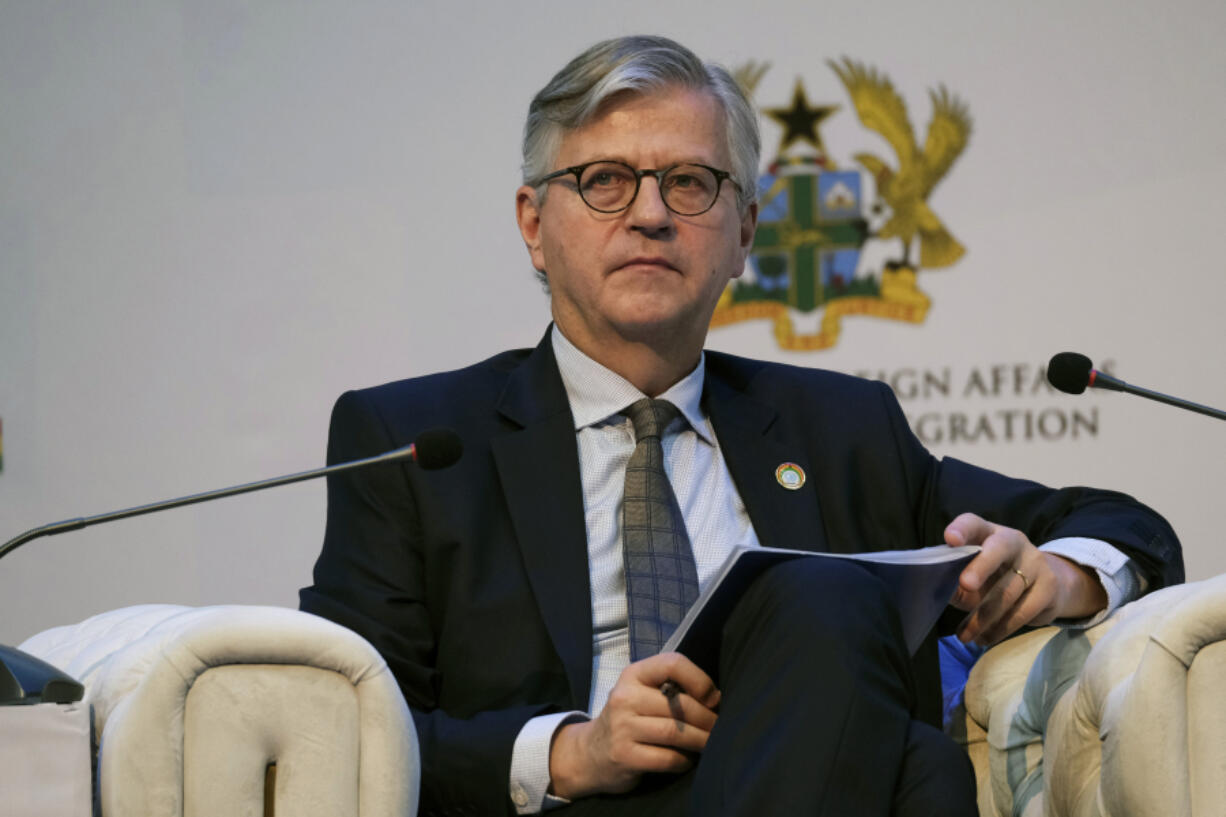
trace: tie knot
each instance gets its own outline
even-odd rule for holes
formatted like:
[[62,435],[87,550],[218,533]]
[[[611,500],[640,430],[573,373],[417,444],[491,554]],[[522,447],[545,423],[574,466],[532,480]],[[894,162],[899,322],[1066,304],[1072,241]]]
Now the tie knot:
[[679,409],[671,403],[665,400],[643,398],[630,405],[625,413],[629,416],[634,428],[636,440],[641,440],[648,437],[659,437],[663,429],[676,417],[680,414]]

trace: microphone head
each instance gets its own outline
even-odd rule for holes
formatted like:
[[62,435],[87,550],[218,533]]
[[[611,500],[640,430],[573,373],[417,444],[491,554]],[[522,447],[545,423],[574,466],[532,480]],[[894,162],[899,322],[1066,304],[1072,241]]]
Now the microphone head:
[[1053,356],[1048,364],[1047,377],[1052,386],[1064,392],[1072,394],[1082,394],[1090,383],[1092,367],[1092,361],[1084,355],[1073,352],[1062,352]]
[[414,439],[414,458],[420,467],[427,470],[433,470],[448,467],[458,460],[462,453],[462,443],[459,437],[454,431],[444,428],[436,428],[421,433]]

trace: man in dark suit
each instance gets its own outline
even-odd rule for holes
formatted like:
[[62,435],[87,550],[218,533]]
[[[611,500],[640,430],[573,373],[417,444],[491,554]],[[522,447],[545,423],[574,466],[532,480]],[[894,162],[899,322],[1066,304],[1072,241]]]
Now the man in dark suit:
[[[719,666],[709,674],[678,654],[652,654],[643,628],[660,630],[736,544],[850,552],[946,543],[981,545],[983,550],[964,572],[953,604],[967,612],[958,635],[987,644],[1025,625],[1097,617],[1142,591],[1182,579],[1178,542],[1162,518],[1125,496],[1086,489],[1053,490],[929,455],[913,436],[887,387],[850,377],[702,352],[710,315],[723,288],[743,269],[754,234],[758,138],[752,109],[727,73],[662,38],[627,38],[599,44],[571,61],[533,101],[525,131],[525,184],[517,193],[518,222],[534,266],[548,280],[554,324],[536,349],[501,354],[469,368],[345,394],[334,409],[328,456],[335,463],[404,445],[427,427],[451,425],[465,441],[461,462],[437,473],[381,465],[330,479],[327,531],[313,586],[302,590],[302,607],[357,630],[384,654],[413,712],[423,755],[423,814],[499,814],[561,808],[568,814],[972,814],[973,784],[957,748],[932,727],[938,682],[931,640],[912,661],[901,644],[898,617],[879,583],[857,568],[791,563],[769,571],[743,595],[724,632]],[[642,624],[641,570],[656,590],[651,625]],[[680,574],[658,573],[660,537],[667,539]],[[641,502],[656,514],[646,534],[629,508]],[[678,586],[681,602],[658,589]]]

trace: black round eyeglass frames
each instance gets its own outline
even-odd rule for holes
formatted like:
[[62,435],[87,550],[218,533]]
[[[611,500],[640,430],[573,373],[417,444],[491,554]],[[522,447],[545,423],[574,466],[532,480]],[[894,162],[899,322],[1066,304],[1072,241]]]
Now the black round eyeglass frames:
[[558,170],[539,179],[532,187],[569,176],[574,177],[580,197],[590,209],[603,213],[618,213],[630,207],[639,192],[643,177],[652,175],[656,179],[663,202],[669,210],[679,215],[690,216],[700,215],[713,207],[725,180],[736,186],[729,172],[696,163],[677,164],[664,169],[636,169],[620,161],[600,160]]

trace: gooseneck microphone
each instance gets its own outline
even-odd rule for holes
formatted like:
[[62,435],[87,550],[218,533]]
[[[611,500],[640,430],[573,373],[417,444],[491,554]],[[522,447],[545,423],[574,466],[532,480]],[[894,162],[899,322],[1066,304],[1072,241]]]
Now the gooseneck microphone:
[[1084,355],[1073,352],[1063,352],[1053,356],[1048,364],[1047,377],[1052,386],[1066,393],[1080,394],[1088,388],[1098,388],[1129,393],[1226,421],[1226,412],[1206,406],[1130,384],[1093,368],[1091,360]]
[[[97,524],[293,483],[381,463],[388,463],[407,459],[415,461],[419,467],[429,470],[445,468],[460,459],[463,445],[455,432],[448,429],[434,429],[421,433],[412,444],[367,458],[298,473],[92,516],[66,520],[32,529],[0,545],[0,558],[33,539],[74,530]],[[69,703],[82,700],[85,687],[47,662],[0,643],[0,706],[45,702]]]
[[440,428],[426,431],[419,435],[412,444],[367,458],[269,479],[187,496],[92,516],[70,519],[34,528],[0,545],[0,558],[33,539],[79,529],[98,524],[293,483],[376,464],[410,459],[423,469],[432,470],[444,468],[459,460],[462,452],[462,442],[454,431]]

